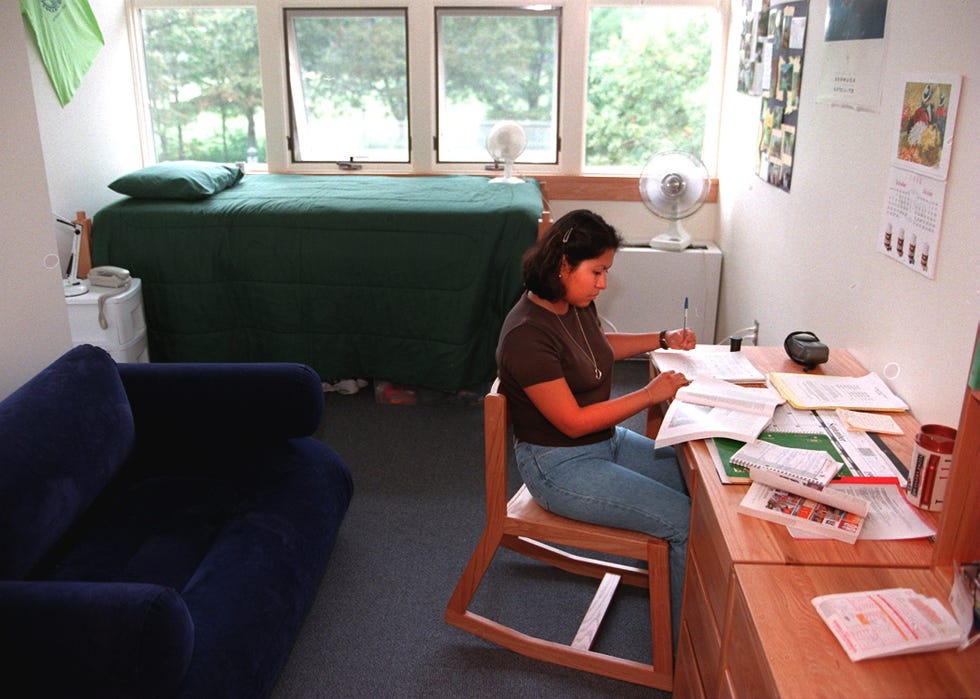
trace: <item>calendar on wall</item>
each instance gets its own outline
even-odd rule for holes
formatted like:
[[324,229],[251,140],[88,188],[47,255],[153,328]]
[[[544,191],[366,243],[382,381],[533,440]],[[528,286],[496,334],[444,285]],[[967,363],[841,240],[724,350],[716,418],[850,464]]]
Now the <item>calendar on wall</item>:
[[945,189],[951,151],[952,138],[961,80],[960,76],[910,75],[903,82],[903,91],[894,144],[893,162],[888,179],[880,232],[877,237],[877,250],[906,267],[929,278],[934,278],[938,254]]

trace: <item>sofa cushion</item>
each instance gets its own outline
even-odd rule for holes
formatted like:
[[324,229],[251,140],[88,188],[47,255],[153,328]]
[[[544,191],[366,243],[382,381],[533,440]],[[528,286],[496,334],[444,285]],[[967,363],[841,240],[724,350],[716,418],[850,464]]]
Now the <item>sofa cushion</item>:
[[133,416],[115,363],[105,351],[87,344],[71,349],[0,403],[0,579],[22,579],[82,514],[116,473],[134,444]]
[[172,588],[147,584],[74,582],[0,581],[0,650],[5,664],[4,687],[9,696],[60,697],[174,697],[186,673],[194,650],[194,624],[183,598]]

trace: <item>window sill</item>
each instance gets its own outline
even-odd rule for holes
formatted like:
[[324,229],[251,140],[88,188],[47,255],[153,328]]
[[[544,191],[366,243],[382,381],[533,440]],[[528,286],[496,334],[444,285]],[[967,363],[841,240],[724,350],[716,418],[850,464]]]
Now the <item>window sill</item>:
[[[588,175],[560,175],[526,172],[524,176],[538,180],[541,184],[546,199],[550,201],[564,200],[641,202],[638,183],[639,176],[607,175],[592,174]],[[390,173],[358,171],[354,172],[325,172],[294,173],[332,176],[357,175],[417,176],[429,176],[448,173]],[[717,203],[719,182],[717,178],[711,178],[711,185],[706,202]],[[246,166],[246,174],[258,174],[271,172],[264,164]],[[491,174],[479,173],[491,177]]]
[[[538,176],[530,175],[540,181],[548,199],[553,200],[612,201],[641,201],[638,183],[640,177],[632,176],[583,175],[544,175]],[[706,202],[717,202],[718,194],[718,178],[711,178],[711,186]]]

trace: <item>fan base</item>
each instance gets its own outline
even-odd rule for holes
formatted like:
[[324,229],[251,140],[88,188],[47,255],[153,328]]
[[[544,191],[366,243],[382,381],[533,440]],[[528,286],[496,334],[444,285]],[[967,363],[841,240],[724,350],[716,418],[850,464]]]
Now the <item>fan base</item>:
[[519,177],[515,176],[503,176],[494,178],[493,178],[488,181],[491,184],[519,184],[524,182],[525,180]]
[[651,248],[670,251],[682,251],[691,246],[691,239],[689,235],[685,234],[679,236],[668,233],[664,233],[649,240],[649,245]]

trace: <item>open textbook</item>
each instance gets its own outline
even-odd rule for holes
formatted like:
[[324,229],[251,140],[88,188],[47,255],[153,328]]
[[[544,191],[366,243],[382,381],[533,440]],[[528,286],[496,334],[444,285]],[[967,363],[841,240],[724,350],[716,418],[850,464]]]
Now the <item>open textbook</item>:
[[655,350],[651,354],[654,363],[659,371],[673,370],[682,373],[690,380],[701,378],[713,378],[738,383],[765,383],[765,376],[757,370],[745,355],[740,352],[731,352],[728,346],[698,345],[694,350]]
[[822,595],[812,599],[812,603],[818,614],[827,625],[852,661],[911,653],[955,648],[963,646],[967,634],[960,623],[938,599],[924,596],[907,587]]
[[667,410],[656,438],[657,446],[667,446],[692,440],[714,437],[726,437],[746,442],[753,441],[768,425],[778,404],[784,401],[774,390],[766,388],[750,388],[713,378],[700,378],[679,389]]

